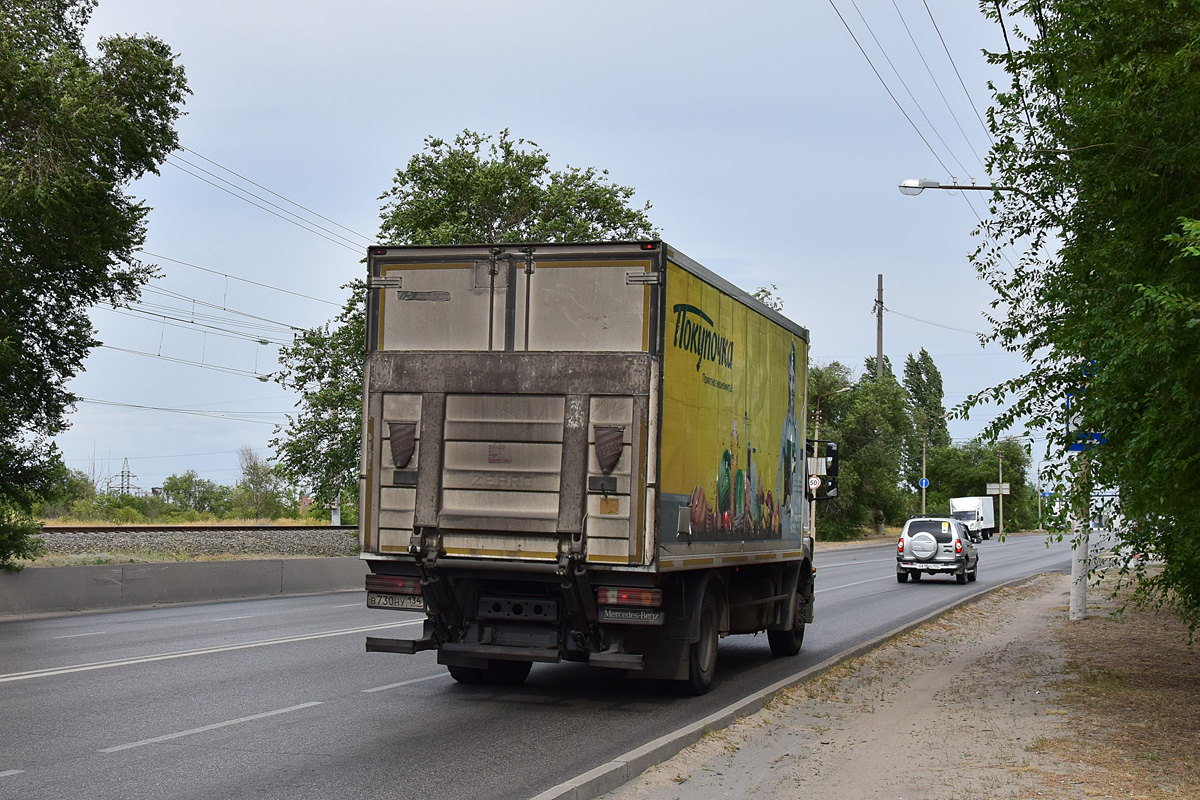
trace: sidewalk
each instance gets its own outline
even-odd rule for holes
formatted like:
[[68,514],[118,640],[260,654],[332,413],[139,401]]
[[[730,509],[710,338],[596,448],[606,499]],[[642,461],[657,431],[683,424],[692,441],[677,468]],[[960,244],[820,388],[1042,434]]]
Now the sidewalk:
[[[1194,751],[1200,739],[1200,659],[1181,642],[1179,625],[1168,631],[1162,621],[1140,611],[1119,622],[1108,617],[1106,594],[1093,589],[1091,618],[1080,623],[1066,622],[1069,576],[1054,574],[996,592],[784,693],[770,706],[701,741],[606,796],[606,800],[706,800],[750,796],[764,800],[793,800],[798,797],[836,797],[840,800],[968,800],[988,798],[1200,797],[1200,782]],[[1166,674],[1151,681],[1134,679],[1157,666]]]

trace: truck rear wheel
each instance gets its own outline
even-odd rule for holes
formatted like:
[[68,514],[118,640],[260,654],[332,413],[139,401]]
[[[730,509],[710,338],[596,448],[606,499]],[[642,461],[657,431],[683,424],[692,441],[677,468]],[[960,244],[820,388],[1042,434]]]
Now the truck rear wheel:
[[698,641],[691,645],[689,660],[689,677],[683,682],[687,692],[697,696],[705,694],[712,684],[716,669],[719,634],[719,612],[718,603],[713,593],[706,590],[700,609],[700,628]]
[[512,661],[490,660],[487,667],[483,671],[485,680],[488,684],[497,685],[514,685],[522,683],[531,671],[532,663],[525,661]]
[[449,665],[448,670],[452,678],[459,683],[470,684],[478,684],[484,681],[484,669]]
[[804,638],[805,624],[800,607],[800,587],[797,586],[793,603],[793,627],[789,630],[767,630],[768,641],[771,651],[776,657],[789,657],[797,655],[800,651]]

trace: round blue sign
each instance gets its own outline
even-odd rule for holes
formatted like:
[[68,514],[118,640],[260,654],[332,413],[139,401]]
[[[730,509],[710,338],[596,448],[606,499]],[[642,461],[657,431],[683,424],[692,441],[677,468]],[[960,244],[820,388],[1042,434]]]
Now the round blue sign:
[[926,478],[922,478],[919,482],[920,488],[928,488],[931,482]]

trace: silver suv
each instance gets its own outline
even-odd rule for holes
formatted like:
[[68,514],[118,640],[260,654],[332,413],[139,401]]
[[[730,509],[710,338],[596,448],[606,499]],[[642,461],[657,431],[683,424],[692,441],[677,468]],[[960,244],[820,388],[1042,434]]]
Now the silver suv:
[[914,580],[919,580],[923,574],[953,574],[960,585],[978,578],[978,551],[976,544],[980,539],[977,535],[972,536],[960,521],[949,517],[914,517],[906,522],[897,545],[897,582],[906,583],[911,575]]

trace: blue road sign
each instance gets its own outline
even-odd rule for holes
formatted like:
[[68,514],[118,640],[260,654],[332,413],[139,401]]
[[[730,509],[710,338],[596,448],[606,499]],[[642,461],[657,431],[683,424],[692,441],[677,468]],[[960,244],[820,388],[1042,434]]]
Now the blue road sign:
[[922,478],[919,482],[920,488],[928,488],[931,482],[926,478]]

